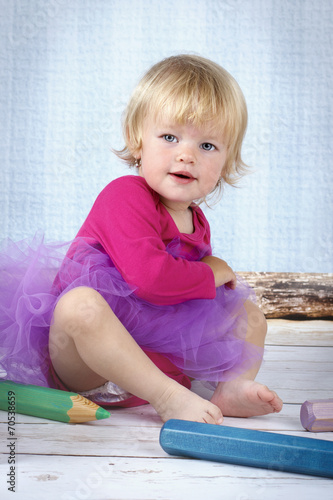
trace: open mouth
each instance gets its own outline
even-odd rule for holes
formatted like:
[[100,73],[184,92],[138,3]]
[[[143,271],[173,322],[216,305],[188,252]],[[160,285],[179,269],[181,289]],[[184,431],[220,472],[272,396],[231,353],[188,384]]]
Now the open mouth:
[[180,178],[188,179],[191,178],[189,175],[179,174],[173,174],[176,176]]
[[189,180],[194,180],[194,178],[191,173],[185,172],[174,172],[176,173],[172,173],[171,175],[176,177],[180,179]]

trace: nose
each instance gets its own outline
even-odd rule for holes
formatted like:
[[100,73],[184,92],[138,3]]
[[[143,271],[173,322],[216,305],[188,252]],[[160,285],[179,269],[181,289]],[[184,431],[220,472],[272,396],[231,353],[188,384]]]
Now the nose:
[[195,159],[195,155],[193,149],[190,145],[185,145],[184,143],[178,153],[176,158],[178,162],[181,162],[187,164],[194,163]]

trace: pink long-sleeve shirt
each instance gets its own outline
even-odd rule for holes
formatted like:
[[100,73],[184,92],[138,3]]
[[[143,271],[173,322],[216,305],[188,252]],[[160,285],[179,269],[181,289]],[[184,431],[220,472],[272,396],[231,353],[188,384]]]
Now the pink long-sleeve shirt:
[[103,247],[126,282],[135,287],[135,295],[157,305],[177,304],[191,299],[213,299],[216,294],[214,276],[210,267],[205,263],[172,256],[165,248],[175,238],[179,238],[187,253],[200,255],[200,250],[205,249],[206,255],[211,254],[209,224],[200,207],[192,207],[194,232],[190,234],[180,233],[173,219],[159,199],[159,195],[149,187],[143,177],[129,175],[114,180],[99,194],[87,218],[78,233],[78,237],[92,238]]

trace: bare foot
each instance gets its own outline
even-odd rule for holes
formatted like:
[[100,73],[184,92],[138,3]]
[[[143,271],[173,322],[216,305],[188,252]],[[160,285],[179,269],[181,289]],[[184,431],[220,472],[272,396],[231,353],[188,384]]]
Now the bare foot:
[[283,404],[282,400],[278,397],[276,393],[265,386],[255,381],[242,378],[241,378],[219,384],[212,397],[211,402],[218,406],[222,411],[224,416],[241,417],[247,417],[263,415],[281,411]]
[[201,422],[213,424],[221,424],[223,421],[223,417],[220,409],[214,404],[204,399],[187,389],[172,380],[173,383],[169,385],[162,395],[158,399],[156,403],[151,403],[159,415],[163,422],[172,419],[188,420],[197,422]]

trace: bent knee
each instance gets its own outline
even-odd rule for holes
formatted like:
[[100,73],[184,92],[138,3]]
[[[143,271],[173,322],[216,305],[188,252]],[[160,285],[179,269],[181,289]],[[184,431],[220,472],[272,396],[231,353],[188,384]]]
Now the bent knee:
[[94,289],[87,287],[77,287],[64,294],[59,300],[54,311],[54,324],[61,330],[71,337],[75,336],[75,333],[80,330],[81,331],[95,321],[102,310],[107,304],[101,295]]
[[256,331],[257,335],[261,336],[261,337],[265,338],[267,333],[267,321],[265,316],[258,306],[252,302],[246,300],[245,307],[247,313],[247,317],[248,325],[251,329]]

